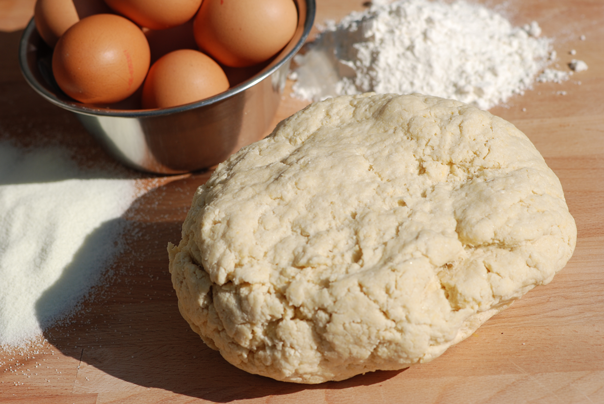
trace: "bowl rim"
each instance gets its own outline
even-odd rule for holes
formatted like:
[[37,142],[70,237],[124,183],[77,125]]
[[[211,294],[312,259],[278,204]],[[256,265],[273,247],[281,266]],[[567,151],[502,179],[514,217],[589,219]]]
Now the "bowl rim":
[[[316,8],[315,0],[298,0],[306,4],[306,10],[304,24],[301,37],[291,50],[285,55],[280,52],[275,60],[254,76],[232,88],[215,96],[199,101],[174,107],[154,109],[122,110],[108,108],[88,107],[76,101],[72,102],[66,102],[61,100],[53,93],[40,84],[29,67],[27,60],[30,52],[30,38],[36,30],[35,21],[33,16],[21,36],[19,47],[19,63],[21,71],[29,85],[45,99],[62,108],[80,114],[99,116],[108,116],[130,118],[154,117],[178,113],[218,103],[247,90],[270,76],[292,58],[301,49],[309,35],[314,23]],[[295,1],[299,13],[298,1]]]

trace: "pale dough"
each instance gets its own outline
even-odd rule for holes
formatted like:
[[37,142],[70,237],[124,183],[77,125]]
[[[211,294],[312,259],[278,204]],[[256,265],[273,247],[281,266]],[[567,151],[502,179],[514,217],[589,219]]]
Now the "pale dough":
[[315,103],[280,123],[271,136],[241,150],[219,166],[208,182],[198,189],[184,225],[179,246],[169,245],[170,268],[181,314],[209,346],[218,350],[227,361],[244,370],[280,380],[301,383],[319,383],[330,380],[342,380],[367,371],[400,369],[431,360],[475,331],[485,321],[537,285],[546,284],[567,264],[576,244],[576,226],[566,204],[560,182],[528,138],[509,122],[461,102],[414,94],[406,96],[365,94],[339,97]]

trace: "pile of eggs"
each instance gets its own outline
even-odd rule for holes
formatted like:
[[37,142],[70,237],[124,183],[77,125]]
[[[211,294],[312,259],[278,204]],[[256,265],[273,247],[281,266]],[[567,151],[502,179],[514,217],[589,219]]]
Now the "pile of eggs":
[[52,71],[59,88],[68,96],[83,103],[97,105],[109,105],[133,98],[140,99],[140,106],[145,109],[174,107],[213,96],[227,90],[231,85],[227,72],[237,78],[274,57],[292,38],[297,26],[297,8],[292,0],[42,0],[37,0],[34,13],[35,26],[43,40],[53,48]]

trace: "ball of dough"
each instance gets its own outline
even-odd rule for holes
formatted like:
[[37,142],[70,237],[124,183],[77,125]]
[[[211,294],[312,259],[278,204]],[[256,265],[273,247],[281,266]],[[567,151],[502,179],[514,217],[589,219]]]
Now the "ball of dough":
[[467,337],[485,321],[537,285],[546,284],[567,264],[576,244],[576,225],[566,206],[560,182],[528,138],[513,125],[489,113],[456,101],[414,94],[405,96],[368,94],[333,98],[311,105],[280,123],[270,136],[243,149],[219,166],[208,182],[197,190],[182,230],[180,245],[169,245],[170,268],[182,315],[210,348],[217,349],[227,361],[248,372],[295,383],[316,383],[344,379],[369,371],[400,369],[437,358],[449,347]]

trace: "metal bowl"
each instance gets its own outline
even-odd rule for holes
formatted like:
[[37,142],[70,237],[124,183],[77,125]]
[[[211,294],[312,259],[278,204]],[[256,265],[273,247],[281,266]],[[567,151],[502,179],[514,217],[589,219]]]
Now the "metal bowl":
[[137,170],[159,174],[175,174],[189,172],[214,166],[242,147],[260,139],[266,134],[275,115],[285,84],[291,59],[303,45],[312,27],[316,9],[315,0],[294,0],[298,11],[298,26],[292,39],[284,49],[257,74],[225,92],[201,101],[176,107],[151,110],[134,110],[116,109],[86,105],[71,99],[62,92],[54,80],[51,67],[52,51],[39,36],[33,18],[25,29],[20,43],[19,58],[22,73],[29,84],[45,99],[58,106],[74,113],[83,125],[109,154],[125,165]]

